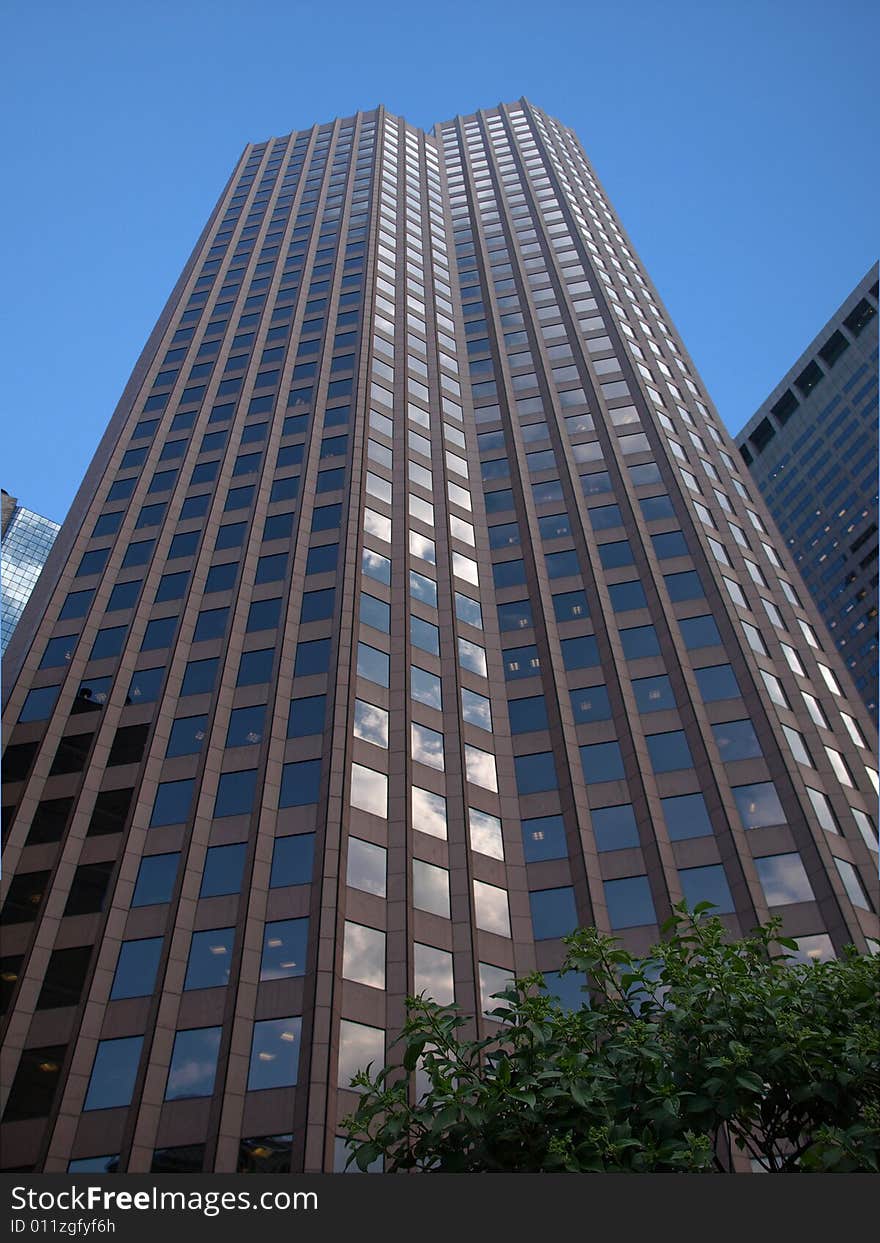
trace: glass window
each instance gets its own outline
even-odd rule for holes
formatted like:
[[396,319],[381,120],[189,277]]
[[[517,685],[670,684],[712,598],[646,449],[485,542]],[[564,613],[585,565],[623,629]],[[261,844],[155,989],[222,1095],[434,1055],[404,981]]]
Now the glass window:
[[386,897],[386,865],[387,853],[385,848],[350,835],[348,842],[346,883],[353,888],[382,897]]
[[194,779],[185,779],[177,781],[159,783],[150,821],[150,827],[158,827],[168,825],[185,823],[188,818],[195,784]]
[[329,667],[330,647],[331,640],[326,638],[309,641],[301,641],[297,644],[294,669],[294,677],[303,677],[326,673]]
[[521,822],[525,862],[530,863],[547,859],[566,858],[568,853],[564,822],[560,814],[526,819]]
[[143,1036],[137,1036],[98,1041],[97,1048],[84,1104],[83,1111],[129,1106],[131,1100],[143,1043]]
[[605,881],[604,888],[610,923],[613,930],[656,923],[656,915],[647,875],[637,876]]
[[684,898],[691,910],[699,903],[706,901],[711,902],[716,909],[710,913],[715,914],[732,913],[735,909],[733,900],[726,877],[723,866],[719,864],[681,869],[679,873]]
[[254,745],[262,741],[266,704],[256,706],[233,709],[230,714],[225,746],[232,747]]
[[287,836],[276,839],[274,844],[270,880],[270,887],[284,887],[311,883],[313,870],[314,846],[315,835],[312,833]]
[[679,626],[687,649],[694,650],[702,647],[721,646],[721,639],[713,615],[700,615],[700,616],[679,620]]
[[175,720],[172,725],[165,757],[170,757],[194,754],[199,752],[206,736],[208,715],[198,715]]
[[475,922],[477,928],[507,938],[511,936],[507,891],[497,886],[474,880],[473,885]]
[[[569,670],[599,666],[599,659],[597,642],[594,636],[590,635],[561,640],[560,644],[565,668]],[[536,651],[536,649],[519,649],[523,651]]]
[[763,754],[751,720],[739,720],[712,725],[712,732],[723,763],[758,757]]
[[556,789],[558,785],[553,752],[539,753],[514,757],[517,791],[521,795]]
[[562,887],[530,892],[529,897],[534,938],[538,940],[565,937],[576,929],[579,923],[573,887]]
[[769,906],[774,906],[815,900],[814,893],[799,853],[789,853],[756,858],[754,862]]
[[383,818],[387,818],[388,796],[388,780],[387,775],[353,762],[351,769],[351,785],[350,798],[351,806]]
[[228,845],[211,847],[207,850],[199,896],[208,897],[240,893],[246,852],[246,843],[236,843]]
[[340,1022],[339,1038],[338,1083],[341,1088],[349,1089],[352,1081],[357,1072],[370,1066],[374,1073],[385,1064],[385,1032],[380,1029],[344,1019]]
[[450,919],[449,872],[442,868],[414,858],[413,863],[413,904],[416,909],[431,913],[446,919]]
[[607,689],[604,685],[598,685],[571,691],[570,696],[572,711],[575,723],[580,724],[606,720],[611,718],[611,709]]
[[695,677],[703,700],[708,703],[719,700],[736,698],[740,697],[740,689],[732,667],[727,664],[704,667],[695,671]]
[[50,717],[60,690],[60,685],[32,689],[28,693],[18,718],[19,723],[45,720]]
[[824,793],[808,786],[806,790],[820,825],[824,830],[836,834],[840,833],[839,826],[830,802]]
[[359,641],[357,649],[357,675],[367,680],[386,687],[389,685],[390,668],[390,658],[388,654]]
[[208,659],[188,662],[185,669],[181,692],[182,696],[206,693],[212,692],[215,683],[219,662],[218,658],[210,658]]
[[387,749],[389,742],[389,714],[386,710],[356,698],[354,716],[354,732],[355,736],[374,745]]
[[250,814],[253,806],[256,789],[257,769],[220,773],[213,814],[215,818]]
[[693,793],[684,795],[665,798],[661,799],[665,822],[671,840],[683,840],[695,837],[711,835],[713,830],[702,793]]
[[127,941],[121,944],[109,1000],[122,999],[132,997],[148,996],[153,992],[162,951],[163,937],[154,937]]
[[260,973],[260,981],[301,976],[305,973],[305,968],[308,939],[308,917],[267,922],[265,926]]
[[344,931],[343,966],[343,978],[375,988],[385,989],[385,932],[346,919]]
[[654,773],[674,771],[693,767],[693,761],[684,731],[671,731],[646,736],[646,741]]
[[424,833],[443,839],[447,837],[446,801],[443,796],[413,785],[411,789],[412,809],[412,820],[414,828]]
[[248,1091],[289,1086],[295,1086],[297,1078],[301,1030],[301,1016],[271,1019],[254,1022],[249,1073],[247,1087]]
[[228,984],[235,929],[231,927],[193,933],[191,942],[184,990],[219,987]]
[[453,957],[451,953],[434,947],[415,942],[413,946],[414,954],[414,991],[415,995],[424,994],[440,1005],[451,1005],[455,1002],[453,967]]
[[584,779],[587,784],[623,779],[625,775],[622,756],[617,740],[579,747],[580,756]]
[[597,848],[601,852],[640,846],[640,841],[633,806],[627,803],[600,808],[591,809],[590,816]]
[[580,591],[553,594],[554,615],[557,621],[561,622],[581,620],[589,618],[589,610],[585,593]]
[[199,642],[213,639],[222,638],[225,632],[229,609],[224,607],[219,609],[203,610],[199,612],[193,636],[193,642]]
[[695,571],[686,571],[684,572],[664,575],[664,579],[670,599],[674,602],[700,598],[705,595],[699,576]]
[[[872,907],[858,874],[852,864],[848,861],[835,857],[834,861],[851,903],[855,906],[870,912]],[[808,897],[793,897],[786,900],[793,901],[809,900],[814,897],[805,872],[800,882],[800,891],[809,890]],[[779,859],[796,859],[803,873],[803,866],[798,855],[775,856]],[[768,885],[761,871],[761,879],[766,891]],[[765,860],[757,860],[756,863],[765,863]],[[794,871],[789,864],[789,872]],[[770,899],[768,894],[768,904]]]
[[743,827],[749,829],[787,823],[785,815],[774,784],[770,781],[746,785],[736,786],[732,790]]
[[620,639],[625,659],[637,659],[660,654],[660,648],[655,629],[651,626],[642,626],[620,630]]
[[246,632],[251,632],[276,628],[279,622],[282,601],[280,597],[264,600],[254,601],[250,606],[246,626]]
[[412,698],[430,707],[440,710],[442,706],[442,685],[439,677],[417,666],[410,666],[410,692]]
[[642,585],[637,579],[621,583],[611,584],[608,588],[613,612],[622,612],[647,607],[647,603]]
[[322,766],[321,759],[316,759],[283,764],[282,777],[279,804],[280,808],[304,806],[316,804],[319,800]]
[[444,771],[444,738],[442,733],[416,722],[411,722],[411,754],[413,760],[427,765],[440,771]]
[[462,715],[464,721],[488,732],[492,732],[492,719],[490,702],[488,698],[468,689],[463,687],[461,691]]
[[642,714],[676,708],[675,698],[669,678],[665,674],[654,677],[633,680],[632,685],[638,710]]
[[546,706],[543,695],[507,701],[511,733],[516,734],[545,730],[549,728]]
[[175,852],[144,857],[141,861],[131,904],[132,908],[169,902],[173,892],[179,864],[180,854]]

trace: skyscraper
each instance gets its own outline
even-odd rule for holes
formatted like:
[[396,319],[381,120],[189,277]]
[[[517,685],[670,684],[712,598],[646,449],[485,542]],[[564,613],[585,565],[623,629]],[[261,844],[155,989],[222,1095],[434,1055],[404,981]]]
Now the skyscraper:
[[20,616],[34,587],[60,527],[58,524],[18,504],[17,498],[2,490],[2,533],[0,537],[0,548],[2,595],[2,614],[0,618],[0,652],[5,651]]
[[878,706],[878,364],[877,265],[864,277],[736,437],[736,443],[845,662],[876,723]]
[[406,994],[426,990],[476,1016],[505,978],[540,967],[560,992],[561,937],[580,923],[618,932],[636,950],[651,944],[673,901],[712,899],[734,933],[780,912],[805,955],[822,957],[874,934],[874,733],[864,710],[673,328],[573,134],[525,101],[439,125],[429,136],[380,109],[246,147],[136,367],[7,655],[5,785],[6,1098],[2,1150],[6,1164],[43,1169],[333,1169],[355,1068],[380,1062],[404,1019]]

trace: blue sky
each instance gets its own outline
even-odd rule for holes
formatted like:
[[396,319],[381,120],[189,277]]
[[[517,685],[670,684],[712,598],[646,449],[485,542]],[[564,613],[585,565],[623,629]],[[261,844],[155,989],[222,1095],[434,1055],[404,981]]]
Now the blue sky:
[[576,130],[729,428],[740,427],[877,257],[876,65],[880,7],[872,0],[679,0],[597,4],[592,0],[450,0],[434,6],[442,21],[429,28],[417,3],[300,3],[295,0],[40,0],[11,0],[0,66],[6,190],[0,202],[6,306],[1,484],[28,506],[60,521],[66,512],[145,339],[244,144],[381,104],[421,126],[524,95]]

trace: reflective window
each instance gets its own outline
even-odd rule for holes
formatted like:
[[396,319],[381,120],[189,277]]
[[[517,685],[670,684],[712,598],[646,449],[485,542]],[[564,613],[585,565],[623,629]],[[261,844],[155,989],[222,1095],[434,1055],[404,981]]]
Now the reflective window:
[[553,752],[544,752],[514,757],[517,791],[521,795],[556,789],[558,784]]
[[446,919],[450,918],[449,873],[443,868],[415,859],[413,859],[413,905],[417,909],[434,914]]
[[289,1086],[294,1086],[297,1081],[301,1028],[301,1017],[271,1019],[255,1022],[253,1029],[250,1064],[247,1086],[248,1091]]
[[387,818],[388,790],[388,780],[387,775],[353,762],[351,769],[351,785],[350,798],[351,806],[383,818]]
[[440,771],[444,771],[444,737],[442,733],[416,722],[411,722],[411,754],[413,760],[427,765]]
[[691,910],[699,903],[706,901],[711,902],[716,909],[710,914],[732,913],[735,909],[723,866],[719,864],[681,869],[679,873],[684,898]]
[[[359,641],[357,648],[357,675],[365,679],[386,687],[389,685],[390,667],[390,658],[388,654]],[[324,669],[326,672],[326,663]]]
[[313,870],[314,842],[314,833],[293,835],[277,838],[274,844],[270,880],[270,887],[292,886],[311,883]]
[[640,841],[633,807],[629,803],[591,809],[590,816],[597,848],[600,852],[640,846]]
[[211,847],[207,850],[199,896],[206,897],[238,893],[241,889],[243,871],[247,846],[244,842],[227,845]]
[[507,891],[497,886],[474,880],[473,885],[475,922],[476,928],[508,938],[511,934]]
[[256,791],[257,769],[220,773],[213,814],[215,818],[250,814],[253,807]]
[[605,881],[604,888],[610,923],[613,929],[642,926],[656,922],[656,915],[647,875],[637,876]]
[[685,794],[661,799],[665,823],[671,840],[683,840],[695,837],[711,835],[713,830],[702,793]]
[[604,685],[598,685],[571,691],[570,696],[573,717],[576,724],[580,724],[608,720],[611,716],[611,709],[607,689]]
[[771,781],[737,786],[732,790],[743,827],[747,829],[783,824],[787,822],[775,786]]
[[[848,896],[854,906],[869,912],[873,909],[857,871],[850,862],[834,856],[834,861]],[[778,856],[775,858],[786,859],[796,858],[800,864],[800,856]],[[767,887],[762,872],[761,879],[765,886],[765,892]],[[806,900],[801,898],[794,898],[790,900]],[[810,883],[807,881],[807,889]]]
[[219,987],[225,986],[229,980],[235,929],[230,927],[192,933],[184,990]]
[[160,783],[157,790],[149,827],[158,827],[168,825],[185,823],[189,814],[195,782],[194,779],[185,779],[177,781]]
[[430,707],[440,710],[442,706],[442,686],[440,677],[417,666],[410,666],[410,692],[412,698]]
[[551,815],[523,820],[521,824],[525,859],[526,863],[537,862],[545,859],[566,858],[568,853],[564,822],[561,815]]
[[121,944],[110,995],[110,1000],[151,995],[154,989],[163,943],[162,936],[126,941]]
[[534,938],[538,940],[564,937],[578,928],[578,919],[573,887],[562,887],[530,892],[529,897]]
[[694,671],[698,687],[704,702],[711,702],[719,700],[736,698],[740,696],[740,689],[732,667],[728,664],[700,668]]
[[754,862],[768,905],[774,906],[815,900],[815,896],[800,855],[795,852],[756,858]]
[[415,942],[413,946],[414,954],[414,993],[418,995],[424,993],[440,1005],[451,1005],[455,1002],[453,967],[453,957],[451,953],[434,947]]
[[201,748],[206,736],[208,715],[199,715],[177,719],[173,722],[166,751],[166,757],[196,754]]
[[185,668],[180,694],[184,696],[211,692],[215,684],[219,662],[217,657],[201,660],[188,662]]
[[322,763],[320,759],[288,763],[283,765],[281,787],[279,799],[279,808],[305,806],[317,803],[319,799],[322,770]]
[[305,968],[308,937],[308,917],[267,922],[265,926],[260,971],[260,981],[301,976],[305,973]]
[[339,1032],[338,1083],[341,1088],[349,1089],[356,1072],[371,1066],[373,1073],[385,1065],[385,1032],[381,1029],[343,1019],[341,1019]]
[[379,989],[385,989],[385,932],[346,919],[344,933],[343,964],[343,978]]
[[346,882],[350,887],[382,897],[386,897],[386,865],[387,853],[384,848],[351,835],[348,840]]
[[684,731],[670,731],[665,733],[646,735],[646,741],[653,770],[657,773],[669,772],[693,767],[693,761]]
[[323,733],[326,712],[326,695],[321,695],[293,699],[290,703],[287,732],[287,738],[308,736]]
[[638,710],[642,714],[676,708],[675,698],[669,678],[665,675],[633,680],[632,685]]
[[87,1092],[82,1111],[128,1106],[131,1100],[143,1043],[143,1035],[115,1039],[102,1040],[98,1043]]
[[446,839],[447,831],[446,801],[443,796],[413,785],[411,789],[413,826],[420,831],[439,838]]
[[620,631],[620,639],[625,659],[637,659],[660,654],[660,648],[655,629],[651,625],[624,629]]
[[354,716],[354,732],[355,736],[374,745],[384,748],[388,748],[389,732],[389,714],[386,710],[356,698]]
[[763,754],[751,720],[739,720],[712,725],[711,729],[723,763],[758,757]]
[[134,892],[131,903],[132,908],[169,902],[172,895],[179,864],[180,856],[177,852],[147,856],[141,860]]
[[582,768],[585,782],[589,784],[606,781],[623,779],[625,775],[622,757],[618,741],[587,745],[579,748]]

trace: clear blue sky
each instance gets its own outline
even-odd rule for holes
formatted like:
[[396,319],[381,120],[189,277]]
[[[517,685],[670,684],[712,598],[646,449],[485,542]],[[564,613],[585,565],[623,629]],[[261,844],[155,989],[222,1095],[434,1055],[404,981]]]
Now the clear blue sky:
[[576,130],[731,430],[738,430],[877,256],[876,66],[880,13],[876,0],[604,0],[438,0],[439,25],[428,28],[421,3],[272,0],[8,0],[0,68],[5,192],[0,203],[6,312],[1,483],[28,506],[59,520],[64,516],[143,343],[244,144],[381,104],[421,126],[524,95]]

